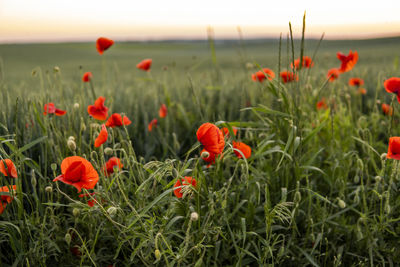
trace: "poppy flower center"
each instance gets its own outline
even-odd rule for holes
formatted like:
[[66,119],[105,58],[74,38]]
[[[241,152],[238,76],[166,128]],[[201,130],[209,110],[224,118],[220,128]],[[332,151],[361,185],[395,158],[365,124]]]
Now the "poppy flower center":
[[80,181],[82,177],[85,172],[85,166],[82,162],[78,161],[74,162],[67,168],[67,169],[64,175],[64,179],[69,182],[76,182]]

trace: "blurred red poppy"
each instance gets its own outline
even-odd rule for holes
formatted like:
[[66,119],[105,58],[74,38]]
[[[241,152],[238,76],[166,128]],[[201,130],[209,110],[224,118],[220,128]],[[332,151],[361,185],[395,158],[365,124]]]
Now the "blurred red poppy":
[[99,147],[106,142],[108,137],[108,133],[105,125],[103,124],[102,124],[100,133],[99,134],[95,141],[94,145],[95,147]]
[[[12,202],[13,198],[13,196],[11,195],[1,195],[0,200],[0,215],[3,213],[7,205],[8,204]],[[10,188],[12,188],[13,194],[14,195],[15,195],[17,188],[16,184],[11,186],[4,186],[0,188],[0,192],[2,192],[6,193],[10,192]]]
[[350,79],[348,84],[351,86],[356,86],[358,87],[364,84],[364,80],[360,78],[352,78]]
[[[314,65],[314,63],[311,58],[307,56],[303,56],[303,60],[302,65],[303,68],[312,68]],[[299,69],[300,63],[300,58],[299,58],[294,61],[294,65],[295,69]],[[291,63],[291,68],[293,68],[293,63]]]
[[365,88],[359,88],[358,91],[359,94],[366,95],[367,91]]
[[139,63],[138,63],[136,67],[139,69],[146,71],[149,71],[151,67],[152,61],[152,59],[145,59],[143,60]]
[[400,137],[390,137],[389,140],[389,145],[388,149],[387,158],[391,159],[400,160]]
[[92,198],[91,200],[90,196],[93,196],[97,193],[92,192],[94,193],[84,194],[80,194],[79,197],[82,198],[88,197],[89,200],[88,200],[87,204],[91,207],[93,207],[96,203],[96,202],[95,198],[96,200],[95,196],[93,200]]
[[[185,176],[183,179],[179,179],[177,181],[174,186],[174,193],[177,198],[182,198],[183,194],[182,189],[183,189],[187,186],[191,185],[194,187],[196,187],[196,181],[195,179],[191,177]],[[179,187],[180,187],[182,188],[176,188]],[[181,184],[181,180],[182,180],[182,182]],[[183,187],[180,186],[185,186]],[[183,191],[185,191],[184,189]]]
[[148,125],[148,131],[152,131],[153,127],[156,127],[157,125],[157,121],[158,123],[157,119],[153,119]]
[[[242,142],[237,142],[233,141],[232,143],[234,150],[235,148],[234,152],[238,158],[242,158],[242,155],[243,154],[246,159],[248,159],[251,155],[251,147]],[[243,153],[242,154],[240,153],[237,150],[241,151]]]
[[106,125],[108,127],[119,127],[125,125],[130,125],[131,123],[131,122],[127,116],[125,116],[122,118],[121,114],[115,113],[108,118]]
[[62,174],[54,179],[53,181],[60,181],[73,186],[77,188],[80,193],[82,188],[89,189],[93,189],[98,181],[99,177],[97,172],[94,168],[90,162],[83,158],[78,156],[72,156],[64,159],[61,164],[61,170]]
[[337,57],[341,62],[341,66],[339,69],[339,70],[341,73],[346,72],[351,70],[357,62],[358,60],[358,53],[355,51],[354,53],[350,50],[348,55],[347,56],[340,52],[337,53]]
[[394,93],[397,95],[397,99],[400,104],[400,78],[398,77],[393,77],[388,79],[384,82],[384,84],[385,90],[390,93]]
[[104,171],[105,175],[109,175],[113,173],[114,173],[114,166],[116,166],[120,171],[123,167],[123,165],[120,160],[120,159],[116,157],[111,157],[106,163],[104,167],[103,165],[103,173]]
[[101,55],[103,54],[105,50],[109,49],[114,43],[114,41],[110,39],[103,37],[101,37],[97,39],[96,44],[96,48],[99,54]]
[[224,137],[223,136],[222,132],[218,127],[213,124],[209,123],[203,123],[198,129],[196,134],[197,136],[198,141],[203,145],[206,150],[212,153],[217,154],[221,154],[225,145]]
[[326,100],[327,99],[323,98],[321,100],[317,102],[316,106],[317,110],[326,109],[324,110],[328,109],[328,104],[327,106]]
[[91,80],[92,76],[93,76],[91,72],[86,72],[83,74],[82,81],[85,82],[89,82]]
[[54,103],[48,103],[44,105],[44,110],[43,114],[45,115],[50,114],[55,114],[57,116],[61,116],[66,114],[66,111],[58,109],[55,107]]
[[381,107],[382,107],[382,110],[385,115],[387,115],[392,116],[393,114],[393,109],[390,105],[383,103]]
[[[224,137],[229,137],[229,129],[226,127],[222,127],[224,128],[221,128],[222,134],[223,132]],[[237,133],[238,129],[236,127],[232,127],[232,131],[235,136],[237,135]]]
[[280,77],[281,77],[283,83],[286,83],[294,81],[298,81],[298,76],[292,72],[287,71],[283,71],[280,73]]
[[162,104],[159,110],[159,117],[161,118],[165,118],[167,115],[167,108],[165,104]]
[[5,176],[14,177],[12,178],[17,178],[18,176],[16,168],[13,162],[9,159],[0,159],[0,173],[1,173]]
[[267,68],[263,68],[263,70],[261,71],[257,71],[256,73],[252,74],[252,80],[262,82],[266,79],[271,80],[275,77],[275,74],[271,69]]
[[95,102],[94,105],[89,105],[87,111],[92,117],[98,120],[106,120],[108,115],[108,106],[107,108],[104,104],[105,100],[105,97],[100,96]]
[[338,78],[340,74],[339,70],[337,68],[333,68],[329,70],[327,74],[327,77],[331,83],[332,82],[335,81],[337,78],[338,80]]

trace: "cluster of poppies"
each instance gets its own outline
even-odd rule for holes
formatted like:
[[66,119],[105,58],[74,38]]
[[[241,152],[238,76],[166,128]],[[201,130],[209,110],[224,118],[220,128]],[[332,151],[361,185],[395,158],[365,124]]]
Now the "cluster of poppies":
[[[203,148],[200,155],[203,160],[208,163],[207,168],[214,164],[217,158],[222,159],[223,155],[223,151],[225,146],[226,140],[229,140],[229,129],[224,126],[221,130],[215,125],[211,123],[203,123],[198,129],[196,134],[198,141],[202,144]],[[196,188],[196,182],[195,178],[186,176],[182,179],[178,179],[174,186],[174,193],[177,198],[182,198],[185,192],[190,192],[190,186]],[[243,142],[238,142],[232,141],[232,145],[235,155],[239,158],[249,158],[251,155],[251,148]],[[233,134],[236,136],[237,132],[237,128],[231,128]]]
[[[390,137],[389,140],[389,144],[388,149],[387,158],[398,160],[400,160],[400,137],[394,136],[396,137]],[[391,93],[396,94],[398,102],[400,103],[400,77],[392,77],[388,79],[384,82],[384,84],[385,90],[389,93]],[[389,115],[393,115],[393,108],[390,106],[386,104],[382,104],[382,109],[384,113]]]
[[[10,185],[6,186],[0,187],[0,193],[5,193],[0,196],[0,215],[3,213],[7,205],[12,202],[13,199],[17,189],[17,185]],[[18,176],[16,168],[13,162],[9,159],[0,159],[0,171],[4,176],[14,178],[18,178]]]

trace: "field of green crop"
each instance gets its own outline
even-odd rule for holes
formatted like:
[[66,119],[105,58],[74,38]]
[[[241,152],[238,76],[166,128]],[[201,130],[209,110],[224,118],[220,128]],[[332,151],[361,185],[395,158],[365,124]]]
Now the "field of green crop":
[[[137,43],[117,42],[100,56],[94,43],[0,45],[0,159],[11,159],[15,165],[18,178],[12,178],[9,167],[0,172],[1,199],[0,206],[0,266],[180,266],[396,266],[400,261],[400,177],[398,160],[387,159],[389,137],[400,135],[399,106],[395,96],[385,91],[384,80],[399,76],[400,38],[338,41],[306,40],[302,50],[300,40],[288,41],[285,35],[282,40],[190,41]],[[53,179],[66,172],[60,168],[63,160],[73,155],[87,159],[100,177],[93,189],[83,189],[79,194],[74,186]],[[201,157],[202,146],[195,133],[206,122],[229,129],[222,155],[210,167]],[[86,109],[95,102],[91,86],[96,96],[104,96],[109,115],[120,112],[133,122],[121,127],[107,127],[108,140],[99,147],[93,146],[103,122],[92,118]],[[336,52],[348,54],[350,50],[358,52],[359,58],[353,69],[342,74],[333,82],[327,82],[328,69],[341,67]],[[314,67],[296,70],[299,80],[284,84],[279,77],[280,71],[291,70],[290,64],[302,54],[313,58]],[[252,81],[252,74],[269,67],[275,74],[274,80]],[[118,157],[124,167],[111,167],[112,174],[105,174],[103,167],[111,157]],[[251,146],[251,156],[245,159],[233,145],[239,141]],[[47,102],[68,113],[62,116],[42,113]],[[365,95],[347,83],[351,77],[364,79]],[[149,72],[136,69],[136,65],[146,57],[154,60]],[[175,188],[175,183],[189,176],[196,180],[195,185]],[[395,108],[392,116],[382,113],[382,102]],[[91,83],[84,83],[81,78],[86,71],[93,74]],[[167,108],[167,117],[160,117],[159,110],[163,103]],[[159,120],[150,132],[147,126],[153,119]],[[326,107],[317,110],[317,103],[324,98]],[[184,193],[182,199],[175,196],[174,189]],[[12,184],[17,186],[15,191],[7,192]]]

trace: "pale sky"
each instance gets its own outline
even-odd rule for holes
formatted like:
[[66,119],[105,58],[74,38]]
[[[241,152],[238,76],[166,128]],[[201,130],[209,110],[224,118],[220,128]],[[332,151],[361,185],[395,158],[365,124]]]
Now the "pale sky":
[[196,38],[206,39],[206,29],[209,25],[214,28],[215,38],[238,38],[237,27],[240,26],[245,38],[279,37],[280,32],[286,34],[288,30],[288,22],[291,21],[297,36],[301,33],[302,13],[307,12],[307,29],[306,33],[308,37],[319,37],[324,31],[327,39],[342,38],[362,38],[376,36],[391,36],[400,35],[400,0],[359,1],[345,0],[297,0],[275,1],[203,0],[192,1],[164,0],[143,1],[129,0],[18,0],[0,0],[0,42],[81,41],[90,41],[100,36],[104,36],[118,40],[151,40],[181,38],[187,39]]

